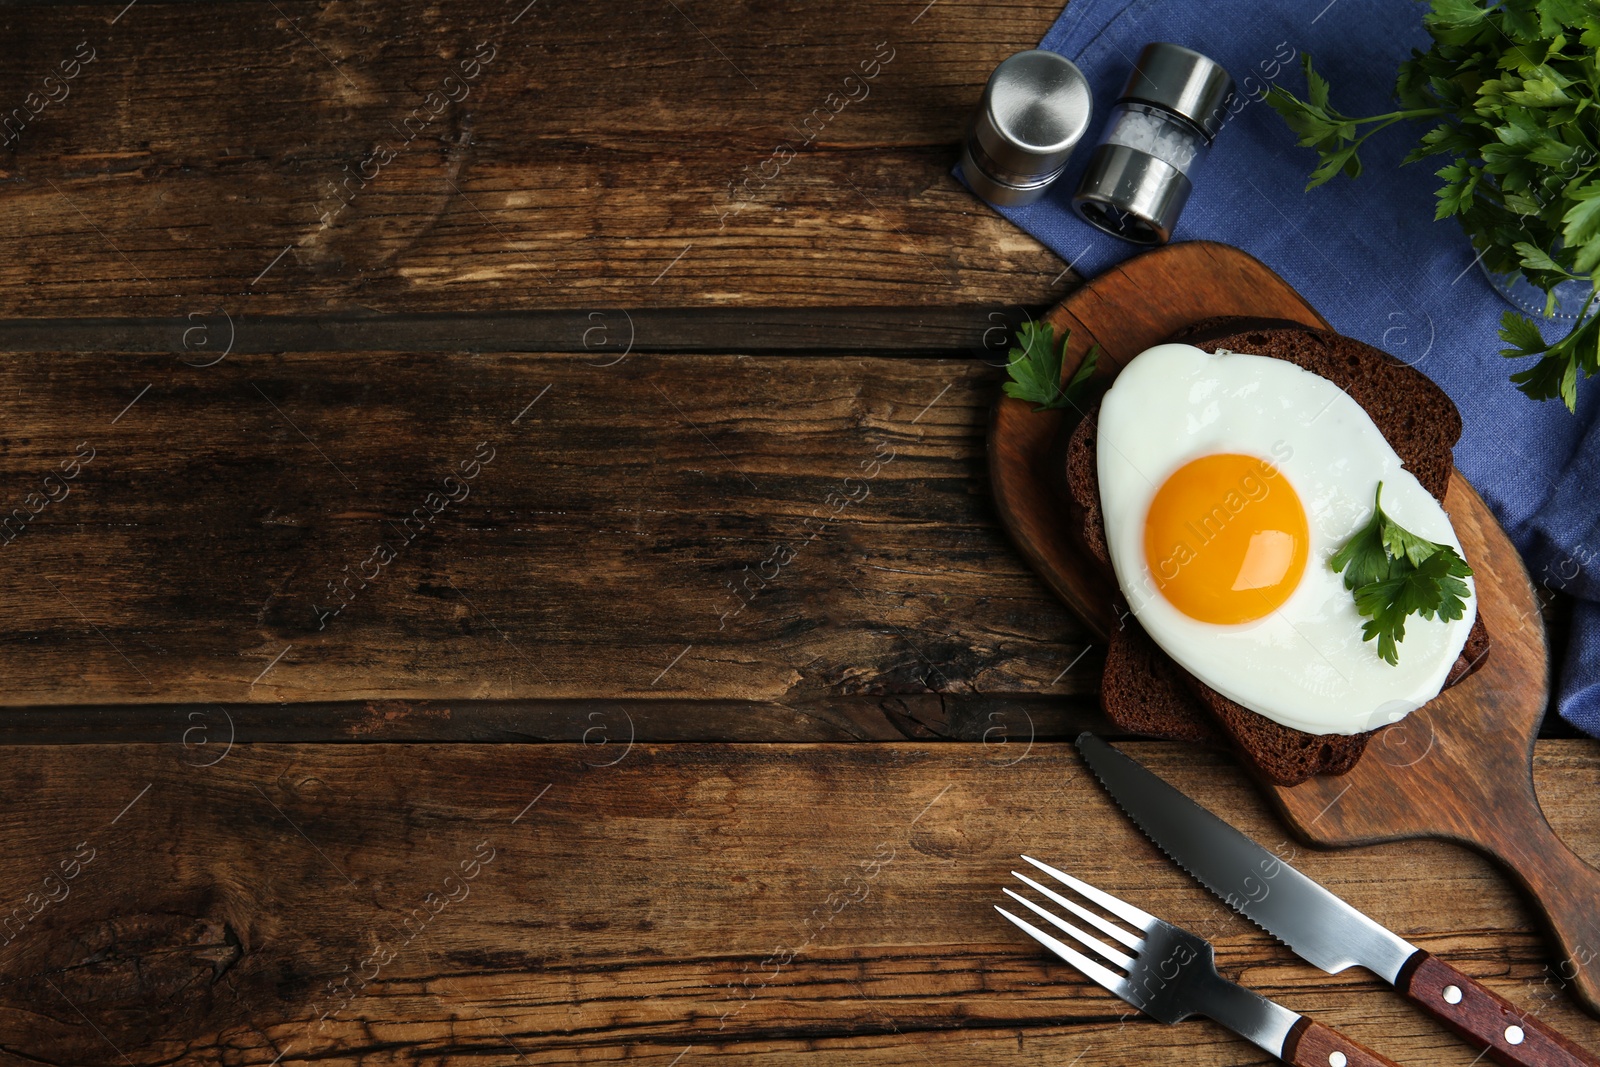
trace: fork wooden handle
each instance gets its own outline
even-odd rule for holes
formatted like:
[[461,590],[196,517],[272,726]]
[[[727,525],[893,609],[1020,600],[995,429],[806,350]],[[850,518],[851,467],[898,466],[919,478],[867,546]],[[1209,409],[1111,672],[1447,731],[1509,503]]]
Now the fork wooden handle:
[[1445,962],[1421,950],[1403,970],[1395,985],[1402,993],[1459,1032],[1486,1047],[1490,1057],[1508,1067],[1600,1067],[1600,1060],[1561,1034],[1539,1021],[1535,1015],[1520,1009]]
[[1281,1059],[1297,1067],[1399,1067],[1395,1063],[1338,1032],[1303,1016],[1294,1026],[1285,1042]]

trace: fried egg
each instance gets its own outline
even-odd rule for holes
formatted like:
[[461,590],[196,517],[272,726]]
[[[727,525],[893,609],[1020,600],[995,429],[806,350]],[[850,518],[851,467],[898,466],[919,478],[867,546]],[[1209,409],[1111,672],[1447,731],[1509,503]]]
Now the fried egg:
[[1364,409],[1333,383],[1284,360],[1243,353],[1208,353],[1187,344],[1164,344],[1142,352],[1122,370],[1103,400],[1097,426],[1098,476],[1106,537],[1117,583],[1139,623],[1163,651],[1206,685],[1241,705],[1284,725],[1313,734],[1354,734],[1396,721],[1437,695],[1466,641],[1475,616],[1475,594],[1459,620],[1407,618],[1397,666],[1386,663],[1362,636],[1363,618],[1328,559],[1372,517],[1376,487],[1381,480],[1383,511],[1418,536],[1462,550],[1446,512],[1401,462]]

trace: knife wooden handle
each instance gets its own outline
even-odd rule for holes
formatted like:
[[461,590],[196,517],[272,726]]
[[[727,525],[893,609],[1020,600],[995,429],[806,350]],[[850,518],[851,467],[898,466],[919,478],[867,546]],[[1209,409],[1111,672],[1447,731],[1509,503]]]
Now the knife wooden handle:
[[1395,986],[1406,996],[1467,1037],[1487,1047],[1489,1056],[1508,1067],[1600,1067],[1600,1059],[1538,1020],[1536,1016],[1517,1007],[1438,958],[1419,950],[1400,973]]
[[1281,1059],[1297,1067],[1399,1067],[1394,1062],[1324,1025],[1302,1016],[1285,1041]]

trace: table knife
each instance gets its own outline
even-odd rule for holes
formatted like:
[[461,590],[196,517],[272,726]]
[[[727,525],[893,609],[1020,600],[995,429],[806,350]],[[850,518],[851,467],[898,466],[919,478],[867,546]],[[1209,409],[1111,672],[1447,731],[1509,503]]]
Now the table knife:
[[1139,828],[1179,865],[1229,905],[1271,933],[1309,963],[1331,974],[1357,964],[1370,970],[1439,1019],[1485,1048],[1493,1059],[1511,1067],[1600,1067],[1599,1059],[1537,1019],[1438,958],[1402,939],[1282,860],[1092,733],[1083,733],[1076,745],[1095,775]]

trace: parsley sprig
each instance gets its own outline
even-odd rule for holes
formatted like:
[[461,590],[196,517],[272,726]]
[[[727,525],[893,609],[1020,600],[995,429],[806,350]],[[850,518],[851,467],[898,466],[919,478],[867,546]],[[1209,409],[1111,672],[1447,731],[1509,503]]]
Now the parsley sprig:
[[1098,344],[1092,347],[1064,389],[1061,385],[1062,364],[1066,345],[1070,337],[1070,330],[1064,334],[1059,345],[1054,341],[1053,328],[1049,323],[1036,323],[1030,320],[1022,323],[1017,332],[1017,345],[1009,350],[1007,368],[1010,380],[1003,385],[1004,395],[1036,404],[1035,412],[1060,409],[1076,405],[1096,367],[1100,351]]
[[[1307,100],[1301,101],[1280,86],[1273,86],[1265,99],[1299,137],[1299,145],[1316,149],[1320,162],[1306,186],[1308,191],[1327,182],[1341,172],[1352,179],[1363,172],[1359,151],[1366,140],[1382,130],[1403,120],[1445,115],[1447,110],[1437,107],[1406,109],[1369,117],[1353,117],[1344,114],[1330,105],[1330,84],[1313,68],[1311,55],[1302,56],[1302,65],[1307,81]],[[1358,127],[1371,126],[1358,136]]]
[[[1403,120],[1437,120],[1403,162],[1444,155],[1435,220],[1455,217],[1492,273],[1519,273],[1548,294],[1563,280],[1600,281],[1600,67],[1600,6],[1589,0],[1432,0],[1424,21],[1433,45],[1400,65],[1397,82],[1398,111],[1355,118],[1333,108],[1328,84],[1304,57],[1308,97],[1302,100],[1276,85],[1266,100],[1319,159],[1307,189],[1343,173],[1353,178],[1361,173],[1360,147],[1375,133]],[[1574,410],[1578,377],[1600,375],[1600,321],[1577,321],[1562,339],[1546,344],[1533,320],[1508,310],[1499,330],[1507,359],[1539,358],[1536,364],[1511,375],[1518,388],[1533,399],[1559,398]]]
[[1352,590],[1358,612],[1369,620],[1363,626],[1364,641],[1378,640],[1378,655],[1392,666],[1398,663],[1398,643],[1404,639],[1406,618],[1412,614],[1449,621],[1462,618],[1468,589],[1461,579],[1472,575],[1472,570],[1453,547],[1426,540],[1402,528],[1382,511],[1380,481],[1375,494],[1373,517],[1366,526],[1352,536],[1328,562],[1333,571],[1343,572],[1345,588]]

